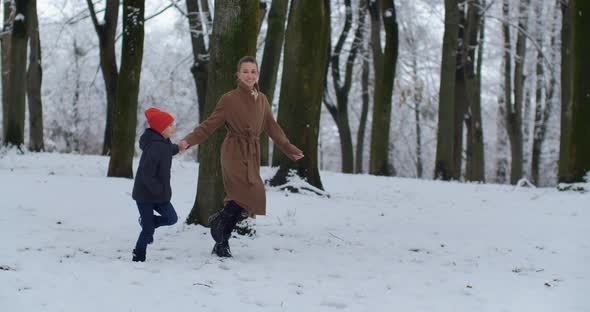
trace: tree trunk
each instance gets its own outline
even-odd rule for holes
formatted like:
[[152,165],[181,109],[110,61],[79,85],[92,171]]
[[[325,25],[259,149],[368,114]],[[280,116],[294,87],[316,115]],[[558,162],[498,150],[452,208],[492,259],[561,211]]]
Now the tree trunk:
[[369,106],[369,61],[370,55],[367,50],[365,45],[363,48],[363,58],[361,80],[362,96],[361,94],[362,99],[361,116],[360,115],[359,126],[357,131],[357,135],[356,158],[355,173],[363,173],[363,158],[364,144],[366,125],[368,116]]
[[583,182],[586,177],[590,180],[588,173],[590,170],[590,144],[588,144],[588,139],[590,135],[590,60],[587,55],[590,55],[590,43],[587,38],[590,33],[590,2],[583,0],[570,0],[571,9],[572,31],[573,44],[572,57],[573,78],[572,85],[572,107],[570,159],[570,175],[572,178],[571,182]]
[[466,57],[464,57],[466,50],[466,38],[467,20],[465,16],[465,0],[459,0],[458,5],[460,13],[459,22],[456,58],[457,58],[455,81],[454,130],[453,157],[454,173],[453,180],[461,180],[463,152],[463,127],[467,110],[468,102],[467,84],[465,67],[466,65]]
[[133,178],[133,159],[135,148],[135,143],[137,119],[138,96],[143,54],[144,32],[144,22],[145,0],[123,0],[123,38],[121,58],[121,67],[117,85],[117,95],[111,154],[109,165],[108,176]]
[[33,5],[33,0],[16,0],[15,9],[15,16],[12,32],[10,46],[10,61],[8,95],[8,114],[2,118],[8,118],[5,133],[5,145],[12,145],[16,146],[20,149],[24,142],[25,112],[26,82],[27,49],[28,37],[28,30],[31,26],[31,19],[29,15],[29,6]]
[[29,131],[30,136],[29,143],[29,149],[38,152],[44,150],[43,121],[43,115],[41,93],[42,76],[41,49],[39,31],[39,25],[37,11],[36,0],[31,0],[29,15],[31,19],[31,26],[29,29],[30,46],[29,61],[29,66],[27,74],[27,91],[29,111]]
[[[548,73],[550,76],[549,83],[545,85],[544,77],[546,73],[544,70],[544,57],[542,52],[538,50],[537,59],[537,83],[535,121],[532,151],[532,155],[531,174],[533,183],[539,185],[540,181],[539,172],[542,149],[546,134],[548,121],[553,109],[553,98],[554,92],[555,80],[552,70]],[[557,59],[555,51],[557,38],[556,33],[556,25],[558,21],[558,17],[559,7],[555,7],[551,31],[551,37],[549,47],[549,54],[551,58],[551,64],[556,64]],[[537,43],[539,47],[543,47],[543,40],[544,32],[542,28],[544,19],[542,8],[542,3],[537,3],[535,7],[537,22]],[[542,105],[543,99],[543,88],[547,88],[544,96],[545,106]]]
[[436,179],[450,180],[457,176],[455,170],[454,157],[454,132],[455,116],[454,112],[455,100],[455,91],[457,58],[455,54],[457,50],[458,31],[460,19],[460,13],[457,0],[445,0],[445,27],[443,41],[443,45],[439,99],[437,142],[435,169],[434,175]]
[[118,73],[115,48],[116,31],[118,19],[119,6],[120,0],[107,0],[104,16],[104,22],[99,22],[96,14],[92,0],[87,0],[87,4],[90,12],[90,16],[94,26],[99,42],[100,64],[106,91],[107,112],[103,143],[102,155],[109,155],[111,151],[114,118],[117,96],[117,91]]
[[[259,86],[261,91],[266,95],[269,102],[272,106],[276,84],[281,53],[283,45],[285,29],[285,22],[288,9],[289,0],[274,0],[271,5],[268,20],[268,25],[263,55],[260,70]],[[269,141],[267,133],[262,133],[260,138],[261,158],[261,165],[265,166],[269,166]]]
[[[467,92],[468,112],[468,116],[466,124],[467,132],[466,174],[465,175],[467,181],[472,181],[485,182],[485,172],[484,149],[483,130],[481,114],[481,75],[483,59],[484,28],[483,9],[485,6],[485,0],[481,2],[477,0],[469,2],[468,7],[467,27],[465,39],[467,43],[464,56]],[[475,51],[477,48],[477,59]]]
[[[196,88],[198,104],[199,119],[202,123],[206,118],[205,113],[206,97],[208,73],[209,61],[209,52],[206,47],[205,42],[206,27],[208,20],[204,15],[208,15],[209,11],[208,5],[208,1],[194,0],[187,0],[186,3],[188,16],[189,28],[191,36],[191,43],[194,62],[190,69],[194,79]],[[200,1],[201,5],[197,2]]]
[[505,106],[506,108],[505,99],[506,99],[504,95],[498,96],[498,108],[497,113],[496,134],[497,138],[496,149],[496,177],[495,182],[499,184],[505,184],[507,181],[507,171],[508,167],[507,152],[507,148],[508,144],[507,139],[506,127],[505,125],[506,119]]
[[[381,1],[372,1],[368,4],[371,17],[371,37],[375,77],[374,81],[375,85],[371,138],[369,168],[369,173],[375,175],[391,176],[395,174],[393,165],[389,158],[390,150],[390,144],[389,140],[390,134],[391,115],[392,103],[392,95],[398,55],[398,27],[394,2],[393,0],[385,0]],[[381,47],[381,20],[385,31],[385,46],[383,51]]]
[[511,173],[510,177],[511,184],[516,184],[519,179],[523,177],[523,141],[522,118],[523,93],[524,89],[524,68],[526,52],[526,39],[525,34],[528,28],[528,13],[530,0],[521,0],[519,8],[519,29],[516,46],[514,78],[514,104],[508,103],[507,116],[507,127],[508,135],[511,147]]
[[258,38],[264,19],[268,10],[267,3],[263,0],[261,0],[259,3],[259,7],[260,11],[259,16],[259,21],[258,25],[257,38]]
[[505,183],[507,180],[507,171],[508,163],[506,149],[508,144],[507,135],[508,126],[507,119],[507,111],[512,105],[512,47],[510,33],[510,27],[508,23],[510,9],[508,0],[503,0],[503,16],[504,22],[502,27],[504,40],[504,48],[503,67],[504,80],[502,83],[502,90],[504,91],[504,95],[499,97],[499,102],[497,125],[497,148],[496,153],[497,157],[496,170],[496,183]]
[[423,94],[424,88],[422,80],[419,79],[418,66],[417,51],[415,46],[413,46],[412,61],[412,72],[414,84],[413,96],[414,104],[415,123],[416,133],[416,174],[417,178],[423,178],[422,144],[422,140],[421,136],[422,132],[421,117],[421,106],[423,98]]
[[342,54],[344,46],[349,34],[352,24],[352,7],[351,0],[345,0],[346,12],[345,24],[333,52],[330,56],[332,79],[336,95],[336,104],[330,102],[326,100],[324,102],[335,122],[338,130],[341,148],[341,161],[343,173],[353,173],[354,169],[354,164],[352,139],[348,116],[348,101],[352,80],[352,74],[355,60],[360,47],[364,28],[364,17],[366,10],[366,2],[360,2],[358,11],[359,21],[357,29],[354,34],[353,42],[348,56],[344,74],[344,81],[341,81],[340,74],[340,58]]
[[[213,24],[213,30],[210,43],[210,59],[207,86],[205,110],[203,116],[208,117],[213,111],[220,96],[236,87],[236,65],[241,57],[245,55],[255,55],[259,16],[259,0],[228,0],[216,3]],[[220,128],[199,146],[199,168],[197,192],[195,201],[192,210],[187,219],[187,223],[208,225],[208,217],[213,213],[223,208],[224,189],[219,158],[222,143],[226,132],[225,128]]]
[[[536,30],[537,36],[536,41],[538,46],[536,63],[535,104],[534,126],[533,133],[533,141],[531,155],[531,178],[533,184],[538,185],[539,179],[539,166],[541,150],[540,142],[539,138],[543,116],[543,102],[544,76],[545,74],[543,60],[544,33],[542,30],[544,17],[543,14],[543,7],[544,3],[541,1],[536,3],[534,8],[536,20]],[[528,116],[524,115],[526,119]]]
[[570,163],[571,127],[572,113],[571,109],[572,97],[572,82],[573,78],[572,57],[573,42],[572,37],[571,5],[566,1],[561,1],[562,17],[561,44],[561,116],[560,149],[558,171],[558,182],[566,182],[574,180],[569,171]]
[[323,1],[313,0],[292,1],[285,38],[283,73],[281,88],[278,121],[293,144],[299,147],[304,152],[304,158],[294,162],[275,148],[273,155],[273,163],[279,163],[279,170],[269,183],[274,186],[286,184],[289,172],[293,170],[315,188],[323,189],[318,167],[318,140],[320,115],[327,58],[329,21],[327,0]]
[[8,118],[8,111],[9,103],[8,98],[10,59],[10,45],[11,35],[10,31],[12,22],[11,1],[3,0],[3,7],[4,12],[3,17],[3,33],[0,38],[1,42],[1,55],[2,87],[2,113],[3,119],[2,128],[3,130],[2,137],[4,141],[6,138],[6,134]]

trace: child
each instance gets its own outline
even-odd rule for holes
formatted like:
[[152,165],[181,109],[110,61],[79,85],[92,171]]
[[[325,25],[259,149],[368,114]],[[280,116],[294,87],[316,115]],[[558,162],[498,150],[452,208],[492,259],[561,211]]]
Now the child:
[[[139,221],[142,229],[133,252],[133,262],[144,262],[146,258],[146,251],[147,245],[153,242],[153,235],[156,228],[175,224],[178,218],[173,206],[170,202],[171,196],[170,176],[172,157],[180,151],[178,145],[171,143],[170,138],[176,130],[176,126],[172,124],[174,119],[171,115],[155,108],[149,108],[144,112],[150,127],[146,129],[140,138],[139,143],[142,153],[136,175],[132,194],[132,198],[136,201],[140,215]],[[154,216],[153,211],[159,212],[160,216]]]

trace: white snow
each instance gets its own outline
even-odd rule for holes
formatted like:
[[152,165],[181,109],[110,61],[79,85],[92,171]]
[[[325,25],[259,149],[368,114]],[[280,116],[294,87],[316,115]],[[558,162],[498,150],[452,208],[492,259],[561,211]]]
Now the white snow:
[[15,20],[16,21],[23,21],[25,20],[25,16],[21,13],[20,13],[16,15]]
[[[147,263],[132,263],[129,258],[139,231],[137,208],[131,198],[132,179],[105,178],[109,158],[58,154],[17,154],[13,151],[1,151],[0,156],[1,211],[0,216],[0,302],[4,311],[363,311],[590,311],[590,240],[590,193],[562,192],[548,188],[516,188],[508,186],[449,183],[322,172],[322,180],[329,197],[309,194],[291,194],[275,189],[268,189],[268,215],[256,219],[257,237],[235,237],[230,243],[235,258],[221,261],[210,255],[212,241],[206,228],[179,223],[156,231],[154,244],[149,246]],[[175,159],[172,170],[173,202],[181,221],[185,220],[193,204],[198,171],[196,164]],[[263,167],[262,176],[269,177],[273,171]]]

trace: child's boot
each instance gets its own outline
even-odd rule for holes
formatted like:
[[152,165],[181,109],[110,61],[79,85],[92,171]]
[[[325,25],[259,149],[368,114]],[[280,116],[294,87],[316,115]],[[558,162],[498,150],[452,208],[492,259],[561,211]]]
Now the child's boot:
[[142,250],[134,249],[133,252],[133,256],[132,261],[135,262],[145,262],[146,258],[146,250]]

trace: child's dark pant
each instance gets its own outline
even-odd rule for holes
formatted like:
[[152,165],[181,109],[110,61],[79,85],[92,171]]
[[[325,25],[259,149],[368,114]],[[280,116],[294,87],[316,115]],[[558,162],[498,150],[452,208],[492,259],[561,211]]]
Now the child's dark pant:
[[[137,202],[138,209],[140,214],[142,230],[138,238],[136,245],[136,250],[146,250],[148,244],[153,242],[153,236],[155,229],[161,226],[167,226],[175,224],[177,222],[178,218],[173,206],[170,202],[164,203],[143,203]],[[160,216],[153,215],[153,211],[159,212]]]

